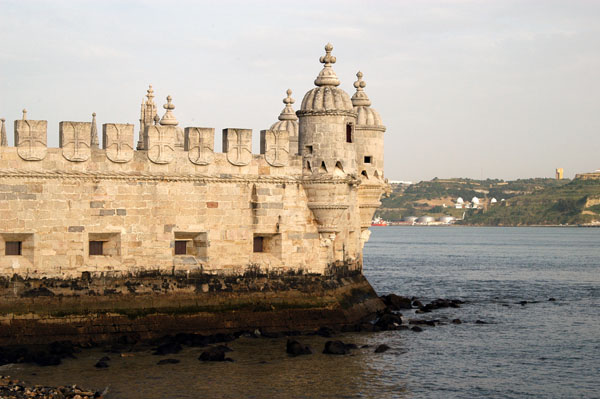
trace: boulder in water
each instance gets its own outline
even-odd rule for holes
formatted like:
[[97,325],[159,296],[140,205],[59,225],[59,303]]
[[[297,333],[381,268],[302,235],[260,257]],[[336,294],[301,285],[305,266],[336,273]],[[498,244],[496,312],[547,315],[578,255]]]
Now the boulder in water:
[[375,353],[382,353],[392,348],[385,344],[381,344],[377,346],[374,352]]
[[292,356],[296,356],[303,355],[312,354],[312,350],[308,346],[304,345],[299,342],[295,340],[288,339],[287,341],[286,348],[286,353],[287,353]]

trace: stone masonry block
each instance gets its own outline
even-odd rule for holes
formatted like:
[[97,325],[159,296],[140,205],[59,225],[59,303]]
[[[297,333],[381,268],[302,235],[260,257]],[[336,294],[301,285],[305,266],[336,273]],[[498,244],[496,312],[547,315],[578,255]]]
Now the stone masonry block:
[[118,163],[123,163],[131,161],[133,157],[133,146],[134,126],[131,124],[119,124],[112,123],[108,124],[103,124],[103,149],[105,149],[107,158],[113,162]]

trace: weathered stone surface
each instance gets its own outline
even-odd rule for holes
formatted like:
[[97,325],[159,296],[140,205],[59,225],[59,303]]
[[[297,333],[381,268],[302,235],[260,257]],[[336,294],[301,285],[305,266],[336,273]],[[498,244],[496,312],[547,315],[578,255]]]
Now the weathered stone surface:
[[244,166],[249,164],[252,159],[251,141],[252,139],[252,130],[248,129],[233,129],[229,128],[227,129],[223,129],[223,150],[227,155],[227,159],[232,165],[239,166]]
[[65,159],[74,162],[83,162],[88,160],[90,156],[91,134],[91,130],[92,124],[88,122],[77,122],[63,121],[59,123],[59,144],[62,149],[62,153]]
[[133,142],[134,126],[131,124],[122,124],[111,123],[107,124],[103,124],[103,149],[105,149],[107,158],[111,161],[117,163],[123,163],[131,161],[133,157]]
[[29,161],[38,161],[45,158],[47,151],[47,121],[43,120],[15,120],[15,145],[17,148],[18,155],[23,159]]
[[185,130],[185,149],[188,153],[189,160],[193,163],[199,165],[210,165],[214,160],[214,128],[187,127]]
[[147,130],[148,150],[148,159],[157,164],[166,164],[172,162],[174,158],[176,134],[176,128],[173,126],[158,126],[149,126]]
[[262,130],[261,133],[261,154],[265,154],[265,159],[270,166],[279,167],[287,165],[289,158],[289,133],[285,131]]

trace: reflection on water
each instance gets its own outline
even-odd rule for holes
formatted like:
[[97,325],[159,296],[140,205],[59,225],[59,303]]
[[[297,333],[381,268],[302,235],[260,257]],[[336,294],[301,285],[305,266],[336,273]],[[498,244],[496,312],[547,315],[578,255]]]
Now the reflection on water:
[[[600,390],[597,376],[600,365],[599,333],[600,329],[600,229],[536,228],[454,228],[384,227],[375,229],[365,249],[365,274],[379,293],[394,292],[430,300],[438,297],[463,299],[469,302],[460,309],[444,309],[425,316],[404,311],[405,319],[423,317],[440,319],[445,325],[426,327],[422,333],[398,331],[375,334],[348,334],[335,338],[370,347],[356,350],[349,356],[321,355],[326,339],[318,336],[298,337],[301,342],[311,346],[316,354],[291,358],[285,354],[285,339],[242,338],[230,343],[232,363],[203,363],[197,360],[202,348],[187,348],[178,354],[167,356],[181,360],[179,364],[157,366],[158,357],[146,350],[124,358],[111,354],[110,368],[98,370],[92,366],[106,353],[97,350],[84,352],[60,366],[43,368],[29,365],[15,365],[0,372],[34,383],[49,384],[75,384],[97,389],[110,386],[109,398],[452,398],[488,397],[495,398],[542,397],[546,398],[597,397]],[[374,346],[383,343],[393,348],[382,354],[373,354]],[[447,321],[460,317],[464,324],[454,325]],[[488,324],[475,324],[478,319]],[[524,306],[516,302],[529,301]]]

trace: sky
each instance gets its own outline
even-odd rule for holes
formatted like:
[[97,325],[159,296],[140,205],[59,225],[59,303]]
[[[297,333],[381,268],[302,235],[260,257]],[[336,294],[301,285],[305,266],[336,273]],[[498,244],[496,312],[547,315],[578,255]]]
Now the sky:
[[28,118],[48,120],[48,145],[57,148],[59,121],[89,121],[96,111],[99,129],[102,123],[135,123],[137,136],[140,104],[149,84],[153,85],[161,116],[166,95],[171,95],[180,126],[215,127],[217,148],[219,152],[223,127],[253,128],[253,152],[259,153],[259,132],[278,120],[287,88],[292,88],[296,111],[322,66],[318,60],[327,41],[333,44],[340,87],[353,95],[357,70],[364,72],[365,90],[385,123],[385,176],[391,180],[416,181],[452,177],[516,179],[534,177],[553,177],[555,168],[562,167],[567,177],[600,169],[600,1],[511,0],[361,1],[127,1],[46,1],[0,0],[0,117],[6,118],[10,146],[13,140],[13,120],[22,118],[21,109],[28,109]]

